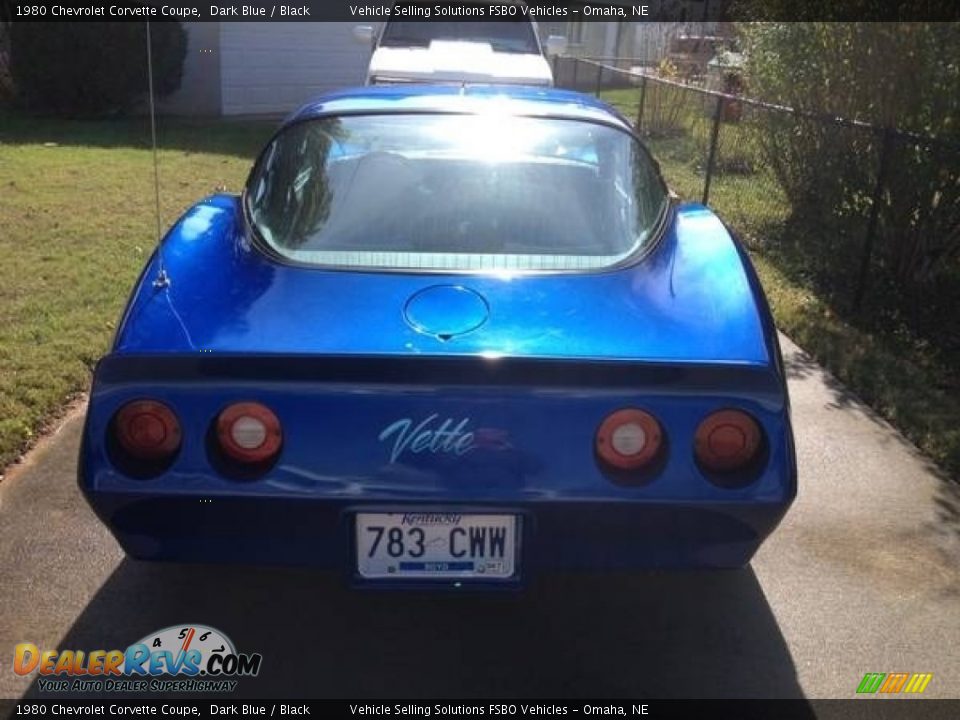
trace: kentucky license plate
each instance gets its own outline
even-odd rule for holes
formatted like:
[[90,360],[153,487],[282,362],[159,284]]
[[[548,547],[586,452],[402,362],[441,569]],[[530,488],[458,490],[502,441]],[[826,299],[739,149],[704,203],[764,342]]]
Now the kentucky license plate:
[[431,512],[411,512],[407,513],[360,513],[356,514],[357,553],[358,574],[367,579],[437,579],[441,578],[502,580],[512,577],[515,572],[517,517],[513,515],[498,515]]

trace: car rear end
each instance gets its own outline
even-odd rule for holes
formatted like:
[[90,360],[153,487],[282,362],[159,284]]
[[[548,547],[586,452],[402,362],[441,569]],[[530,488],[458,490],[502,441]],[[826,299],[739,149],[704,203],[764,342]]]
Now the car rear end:
[[337,570],[358,586],[515,587],[543,571],[743,566],[786,512],[796,493],[796,471],[785,380],[770,315],[746,256],[716,217],[702,206],[674,207],[651,158],[618,116],[578,94],[466,88],[338,95],[301,111],[278,133],[256,163],[243,198],[213,197],[189,210],[162,244],[167,283],[155,284],[160,258],[153,258],[131,300],[112,351],[96,368],[81,453],[80,484],[90,503],[131,556],[152,560],[289,564]]
[[543,570],[673,567],[737,567],[746,563],[786,510],[795,493],[795,466],[786,402],[780,381],[768,369],[743,367],[682,367],[482,359],[387,360],[368,358],[159,358],[106,358],[98,367],[84,439],[82,486],[95,509],[130,555],[144,559],[286,563],[338,570],[356,582],[516,583]]

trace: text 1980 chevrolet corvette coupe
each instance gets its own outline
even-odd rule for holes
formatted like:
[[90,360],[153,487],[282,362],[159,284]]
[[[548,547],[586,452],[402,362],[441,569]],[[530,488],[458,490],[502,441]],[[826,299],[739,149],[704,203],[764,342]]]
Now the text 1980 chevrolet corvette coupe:
[[87,499],[131,556],[146,559],[283,563],[342,569],[359,585],[514,586],[541,570],[743,566],[781,519],[796,494],[796,469],[784,373],[769,311],[748,258],[719,220],[703,206],[672,203],[657,166],[622,116],[592,98],[569,92],[527,88],[397,86],[337,92],[305,106],[285,122],[257,159],[242,197],[218,195],[199,202],[176,223],[149,262],[128,304],[111,351],[96,367],[78,475]]

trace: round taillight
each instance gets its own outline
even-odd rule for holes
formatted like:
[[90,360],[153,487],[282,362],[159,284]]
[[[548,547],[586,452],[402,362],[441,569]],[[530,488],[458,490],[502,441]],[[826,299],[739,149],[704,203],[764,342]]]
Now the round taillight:
[[159,461],[172,457],[179,449],[182,435],[179,422],[171,409],[162,403],[150,400],[138,400],[126,404],[115,414],[113,426],[115,437],[120,446],[130,457],[138,460]]
[[216,424],[216,432],[220,447],[225,455],[230,459],[245,464],[257,464],[267,462],[273,459],[279,451],[282,443],[282,430],[279,420],[271,410],[262,404],[253,402],[241,402],[229,406],[219,414]]
[[747,413],[737,410],[722,410],[713,413],[703,420],[696,431],[694,446],[696,459],[703,469],[709,472],[730,473],[745,469],[757,459],[762,447],[763,435],[758,423]]
[[596,451],[601,460],[613,469],[624,470],[637,470],[647,467],[658,457],[663,443],[663,434],[659,423],[650,413],[637,409],[620,409],[606,417],[598,429],[595,440]]

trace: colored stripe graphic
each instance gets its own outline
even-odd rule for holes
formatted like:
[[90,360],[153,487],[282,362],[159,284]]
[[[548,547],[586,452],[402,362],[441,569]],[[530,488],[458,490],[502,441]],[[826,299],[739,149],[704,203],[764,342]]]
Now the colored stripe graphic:
[[858,694],[865,693],[876,693],[885,677],[885,673],[866,673],[856,691]]
[[888,674],[886,680],[881,687],[879,692],[884,693],[896,693],[900,692],[909,677],[908,673],[900,672],[902,673],[892,673]]
[[859,694],[873,694],[877,692],[887,694],[905,693],[918,694],[923,693],[933,677],[933,673],[899,673],[866,673],[855,691]]
[[922,693],[926,688],[934,675],[931,673],[914,673],[908,682],[903,692],[908,693]]

